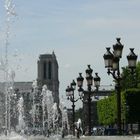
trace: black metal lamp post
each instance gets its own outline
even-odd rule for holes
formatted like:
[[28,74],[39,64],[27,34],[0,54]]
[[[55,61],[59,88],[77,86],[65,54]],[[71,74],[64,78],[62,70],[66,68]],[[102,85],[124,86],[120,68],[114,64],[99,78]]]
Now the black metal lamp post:
[[84,78],[82,77],[82,73],[79,73],[79,77],[77,79],[77,86],[80,88],[78,90],[80,98],[81,100],[83,98],[83,94],[82,94],[84,90],[83,90],[82,86],[83,88],[83,84]]
[[[137,56],[134,52],[134,48],[130,48],[130,52],[128,56],[127,57],[128,62],[128,66],[131,71],[131,75],[134,83],[135,80],[136,81],[135,76],[134,77],[136,66]],[[133,87],[136,87],[137,86],[136,82],[133,84]]]
[[74,80],[73,80],[71,84],[69,84],[71,85],[67,87],[66,92],[67,99],[71,101],[72,102],[72,106],[73,118],[73,134],[75,137],[75,101],[76,103],[79,99],[80,98],[76,99],[75,100],[74,91],[76,88],[76,84]]
[[94,81],[94,85],[98,91],[98,87],[99,89],[101,79],[98,75],[98,73],[95,73]]
[[[116,38],[117,42],[114,46],[113,44],[113,53],[110,52],[110,48],[106,48],[107,52],[105,53],[103,57],[104,59],[105,64],[105,68],[108,68],[108,72],[107,70],[108,75],[112,75],[116,82],[115,88],[117,93],[117,118],[118,134],[122,135],[121,134],[121,88],[120,84],[121,78],[119,64],[120,59],[122,56],[123,45],[121,44],[120,39],[121,38]],[[127,57],[128,61],[129,67],[133,72],[136,67],[136,62],[137,56],[134,54],[133,50],[135,49],[130,49],[131,52],[130,53]]]
[[134,73],[134,71],[136,68],[137,56],[134,52],[134,48],[130,48],[130,52],[128,56],[127,57],[128,62],[128,66],[131,70],[132,73]]
[[[77,84],[79,88],[78,91],[81,92],[82,92],[82,94],[87,93],[88,95],[87,101],[88,103],[88,134],[90,137],[91,133],[91,103],[92,99],[91,98],[91,94],[95,91],[92,91],[92,88],[91,88],[93,84],[93,79],[94,79],[94,83],[96,88],[97,88],[97,90],[100,85],[100,78],[96,72],[96,76],[97,77],[93,78],[92,74],[93,70],[89,67],[91,66],[89,64],[88,67],[86,71],[84,72],[86,72],[86,76],[88,91],[83,91],[85,90],[81,87],[83,87],[83,83],[84,79],[82,76],[82,73],[79,73],[79,77],[77,79]],[[79,95],[81,96],[83,95]]]

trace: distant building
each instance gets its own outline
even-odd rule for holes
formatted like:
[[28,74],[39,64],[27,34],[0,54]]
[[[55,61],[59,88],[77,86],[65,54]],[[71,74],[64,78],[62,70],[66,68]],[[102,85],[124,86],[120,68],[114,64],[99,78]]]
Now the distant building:
[[[37,62],[37,67],[38,71],[37,76],[37,80],[39,88],[40,89],[42,89],[42,87],[45,83],[46,84],[49,90],[53,92],[54,102],[59,103],[59,83],[58,68],[59,68],[57,60],[54,52],[51,54],[42,54],[39,56],[39,60]],[[14,82],[14,85],[13,85],[15,89],[19,89],[20,92],[27,92],[31,91],[32,87],[32,85],[33,81],[26,81],[28,82],[24,81],[26,82]],[[3,92],[4,92],[5,88],[5,84],[4,82],[0,82],[0,91]]]
[[46,84],[49,90],[52,91],[54,99],[54,102],[59,103],[59,83],[58,70],[59,66],[58,68],[58,63],[55,55],[54,52],[51,54],[42,54],[39,56],[38,65],[38,75],[37,79],[39,87],[41,88],[44,84]]
[[[36,122],[37,126],[41,126],[42,124],[42,98],[41,93],[42,87],[45,83],[46,84],[49,90],[52,91],[53,96],[54,100],[58,105],[59,103],[59,90],[58,63],[55,55],[54,52],[51,54],[41,54],[37,63],[38,73],[37,77],[38,89],[37,95],[34,95],[34,100],[33,98],[33,89],[32,85],[33,81],[18,82],[14,82],[13,85],[14,89],[13,91],[16,96],[16,100],[15,98],[13,103],[13,100],[14,96],[12,97],[11,95],[11,105],[14,104],[12,110],[15,110],[16,104],[17,104],[20,97],[23,97],[24,101],[24,109],[25,123],[30,127],[32,127],[31,121],[32,122],[31,112],[33,104],[33,99],[35,104],[36,111],[39,111],[39,113],[36,117]],[[1,130],[4,126],[5,128],[5,82],[0,82],[0,131],[3,131]],[[11,122],[11,127],[15,128],[18,122],[18,111],[16,110],[17,111],[12,112],[16,114],[12,115]]]

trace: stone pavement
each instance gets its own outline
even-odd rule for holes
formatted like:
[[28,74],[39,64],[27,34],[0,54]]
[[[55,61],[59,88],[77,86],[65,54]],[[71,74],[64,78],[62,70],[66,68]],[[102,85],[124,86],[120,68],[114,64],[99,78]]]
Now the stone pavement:
[[73,136],[69,136],[64,138],[61,138],[61,136],[55,136],[51,137],[47,138],[49,137],[39,136],[34,136],[36,137],[32,136],[28,136],[30,137],[24,136],[12,136],[10,137],[0,136],[0,140],[140,140],[140,136],[81,136],[80,139],[74,138]]
[[34,138],[36,137],[31,137],[26,140],[140,140],[140,136],[90,136],[82,137],[84,136],[80,137],[80,139],[75,138],[71,136],[72,137],[68,137],[62,138],[59,136],[60,137],[55,137],[45,138],[41,137],[43,138],[40,137],[36,138],[38,137]]
[[134,140],[139,139],[140,140],[140,136],[93,136],[89,137],[84,137],[86,138],[82,137],[81,136],[81,140]]

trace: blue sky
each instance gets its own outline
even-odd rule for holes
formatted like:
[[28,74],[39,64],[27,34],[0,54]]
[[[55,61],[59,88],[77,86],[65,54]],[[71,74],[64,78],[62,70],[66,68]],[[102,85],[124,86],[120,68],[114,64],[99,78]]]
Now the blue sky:
[[[85,69],[87,68],[87,64],[91,64],[94,72],[98,72],[102,80],[100,84],[105,85],[112,84],[112,77],[107,75],[106,70],[104,67],[103,55],[106,47],[112,47],[112,45],[116,43],[115,37],[121,37],[121,41],[124,46],[123,56],[121,61],[121,65],[123,66],[127,65],[126,55],[129,53],[129,48],[134,47],[139,59],[140,51],[140,14],[140,0],[68,0],[13,0],[13,4],[15,4],[15,11],[17,16],[11,17],[10,24],[10,34],[8,50],[9,66],[16,71],[16,81],[31,81],[37,78],[37,61],[39,54],[46,53],[50,53],[54,50],[58,60],[59,66],[60,94],[63,95],[65,94],[65,89],[70,82],[77,77],[79,72],[82,72],[84,77]],[[6,13],[4,7],[4,0],[0,0],[0,54],[2,58],[4,55],[6,23],[5,25]]]

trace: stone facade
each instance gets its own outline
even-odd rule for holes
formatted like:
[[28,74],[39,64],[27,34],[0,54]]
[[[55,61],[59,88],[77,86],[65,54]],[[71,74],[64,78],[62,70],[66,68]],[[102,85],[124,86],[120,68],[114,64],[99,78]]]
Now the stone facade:
[[37,78],[38,84],[40,88],[44,85],[46,84],[49,90],[52,91],[54,99],[54,103],[55,102],[59,104],[59,82],[58,77],[59,79],[58,74],[58,63],[55,55],[54,52],[51,54],[42,54],[39,56],[38,65],[38,76]]
[[[33,100],[36,107],[36,111],[39,111],[39,115],[38,116],[36,112],[35,120],[35,124],[38,126],[42,127],[42,98],[41,94],[42,88],[43,85],[47,85],[47,88],[52,92],[54,100],[59,106],[59,89],[58,70],[58,63],[55,56],[54,52],[51,54],[41,54],[37,63],[38,69],[37,81],[38,83],[38,91],[36,94],[38,95],[34,95],[34,100],[33,97],[33,86],[32,88],[33,81],[23,82],[14,82],[13,84],[14,90],[14,94],[12,94],[16,96],[11,96],[11,101],[10,103],[13,107],[11,111],[14,115],[10,115],[12,116],[11,121],[11,127],[15,129],[18,122],[18,111],[16,110],[14,111],[16,108],[18,101],[20,97],[23,97],[24,103],[24,116],[25,122],[28,127],[32,127],[32,121],[31,112],[33,104]],[[5,127],[5,93],[5,84],[4,82],[0,82],[0,134],[2,131],[3,127]],[[12,98],[17,97],[14,99]]]

